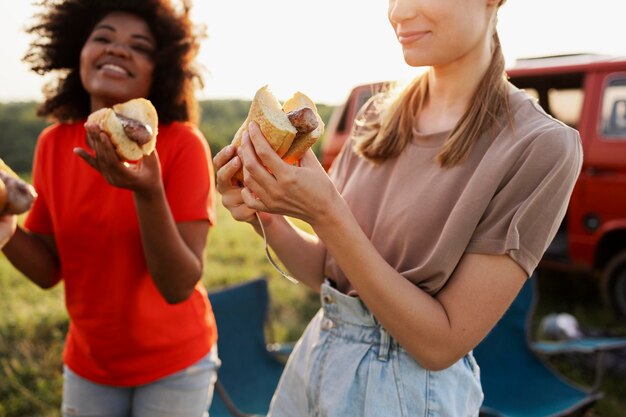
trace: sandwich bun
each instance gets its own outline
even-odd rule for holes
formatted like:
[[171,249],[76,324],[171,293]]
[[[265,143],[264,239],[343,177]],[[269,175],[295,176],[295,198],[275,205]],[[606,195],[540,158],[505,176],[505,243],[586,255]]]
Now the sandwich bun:
[[[256,93],[251,103],[248,116],[235,134],[231,144],[237,147],[241,145],[243,134],[247,130],[248,124],[252,121],[256,122],[264,136],[272,148],[285,162],[292,164],[298,161],[323,133],[324,129],[324,124],[313,101],[303,93],[297,92],[282,105],[267,85],[260,88]],[[243,172],[242,168],[232,177],[243,182]]]
[[151,154],[155,149],[158,130],[158,116],[155,108],[149,100],[142,98],[136,98],[123,103],[117,104],[110,108],[102,108],[90,114],[84,126],[88,129],[94,125],[98,126],[101,130],[108,134],[118,156],[124,161],[137,161]]

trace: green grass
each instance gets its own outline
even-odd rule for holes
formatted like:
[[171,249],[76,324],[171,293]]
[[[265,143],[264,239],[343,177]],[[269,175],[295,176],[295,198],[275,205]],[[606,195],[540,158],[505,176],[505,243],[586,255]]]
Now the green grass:
[[[67,330],[67,321],[61,285],[49,291],[41,290],[18,273],[1,255],[0,257],[0,417],[58,417],[62,390],[62,364],[61,359],[64,337]],[[302,285],[295,285],[280,276],[266,259],[262,240],[248,225],[235,222],[218,203],[218,224],[210,231],[203,282],[210,290],[263,275],[269,278],[271,302],[269,341],[295,341],[319,306],[317,295]],[[584,327],[610,326],[620,334],[626,334],[625,322],[616,320],[601,306],[595,281],[561,274],[542,274],[539,279],[541,296],[536,318],[551,312],[569,312],[575,315]],[[626,408],[626,385],[618,376],[608,373],[601,388],[606,395],[587,412],[586,417],[622,417]],[[579,383],[590,384],[594,376],[570,358],[553,360],[553,366]]]
[[[0,254],[0,417],[59,417],[62,387],[62,359],[63,343],[68,324],[64,301],[62,284],[47,292],[34,285],[13,268],[4,256]],[[296,285],[281,277],[266,259],[262,238],[257,235],[249,225],[234,221],[223,207],[218,203],[218,223],[209,233],[203,282],[209,290],[261,276],[268,276],[271,301],[270,320],[271,324],[268,328],[268,341],[296,341],[319,306],[318,295],[301,284]]]

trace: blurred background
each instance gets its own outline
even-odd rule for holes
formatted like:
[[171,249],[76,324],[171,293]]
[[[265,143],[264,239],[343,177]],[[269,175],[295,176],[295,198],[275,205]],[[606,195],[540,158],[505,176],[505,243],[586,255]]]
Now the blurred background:
[[[335,105],[342,101],[352,85],[375,81],[405,79],[413,76],[415,71],[404,64],[400,48],[387,20],[387,1],[333,0],[270,0],[259,2],[251,0],[208,1],[197,0],[193,3],[192,14],[195,22],[206,25],[208,36],[201,49],[200,60],[206,71],[206,85],[199,97],[208,99],[225,98],[250,99],[261,85],[270,84],[279,98],[286,99],[296,90],[303,90],[317,102]],[[622,0],[597,0],[590,2],[563,0],[509,0],[500,8],[498,28],[507,62],[512,65],[516,59],[532,56],[589,52],[613,55],[626,55],[626,44],[623,40],[623,16],[626,6]],[[21,60],[30,40],[23,30],[35,10],[30,0],[0,0],[0,57],[3,64],[0,82],[0,102],[40,99],[40,88],[44,80],[28,70]]]
[[[268,83],[281,101],[298,89],[315,99],[324,120],[328,123],[334,110],[339,108],[355,85],[386,80],[403,80],[413,77],[419,70],[405,66],[400,48],[386,18],[387,2],[355,0],[267,0],[262,2],[251,0],[208,1],[196,0],[192,12],[196,22],[206,25],[208,36],[201,47],[200,62],[204,68],[205,87],[199,95],[202,112],[201,127],[214,153],[229,142],[246,115],[251,97],[260,86]],[[61,355],[67,323],[61,286],[46,292],[31,284],[0,256],[0,417],[58,416],[61,388]],[[499,13],[499,31],[508,66],[513,66],[519,58],[580,53],[626,56],[626,44],[623,40],[623,17],[626,10],[623,0],[597,0],[593,2],[573,2],[569,0],[508,0]],[[245,225],[235,223],[220,205],[217,225],[210,233],[203,281],[209,290],[263,275],[269,277],[272,306],[268,336],[269,341],[295,341],[319,306],[317,296],[300,285],[294,285],[280,277],[266,260],[262,240]],[[35,111],[45,79],[29,72],[21,60],[30,40],[23,30],[36,9],[29,1],[0,0],[0,57],[2,64],[0,83],[0,156],[28,180],[36,138],[47,122],[36,118]],[[597,275],[576,271],[541,268],[538,277],[540,297],[532,332],[539,333],[539,319],[555,312],[572,314],[584,332],[607,335],[626,335],[626,322],[603,305]],[[606,395],[586,412],[586,416],[618,417],[626,415],[626,373],[623,356],[612,354],[602,388]],[[577,383],[588,386],[593,383],[593,366],[583,357],[567,356],[551,360],[552,366]],[[319,144],[313,149],[319,154]]]

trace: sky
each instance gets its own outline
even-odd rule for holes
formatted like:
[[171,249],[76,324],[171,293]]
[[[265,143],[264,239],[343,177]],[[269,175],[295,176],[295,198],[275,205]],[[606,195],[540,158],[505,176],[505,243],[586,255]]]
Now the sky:
[[[332,105],[343,102],[352,86],[362,83],[385,80],[408,80],[420,71],[404,64],[401,49],[387,20],[387,0],[194,0],[192,14],[194,21],[206,26],[208,37],[203,42],[198,60],[204,70],[205,88],[197,94],[200,99],[216,99],[229,98],[250,99],[261,86],[268,84],[279,99],[284,100],[297,90],[304,92],[317,102]],[[508,0],[500,10],[498,28],[508,67],[513,65],[518,58],[575,53],[594,53],[626,56],[626,33],[624,27],[626,0]],[[35,10],[30,0],[0,0],[0,59],[2,63],[0,82],[0,102],[42,100],[41,88],[47,79],[30,72],[21,59],[31,39],[23,31]]]

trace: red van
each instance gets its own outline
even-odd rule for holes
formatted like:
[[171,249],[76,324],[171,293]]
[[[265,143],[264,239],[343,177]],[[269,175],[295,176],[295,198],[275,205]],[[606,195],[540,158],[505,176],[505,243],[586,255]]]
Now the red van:
[[327,171],[341,149],[349,134],[356,114],[371,96],[380,91],[385,86],[384,82],[359,85],[353,88],[345,102],[339,106],[335,108],[325,129],[326,132],[320,145],[320,157],[322,165]]
[[[602,290],[606,300],[618,314],[626,316],[626,59],[596,55],[576,54],[519,60],[516,65],[507,71],[512,83],[537,98],[541,106],[554,117],[579,130],[583,142],[584,158],[582,171],[574,190],[566,216],[555,239],[542,260],[542,267],[574,268],[600,273]],[[323,166],[328,169],[348,135],[357,110],[383,83],[355,86],[345,104],[336,109],[328,124],[327,133],[321,145],[321,158]]]

